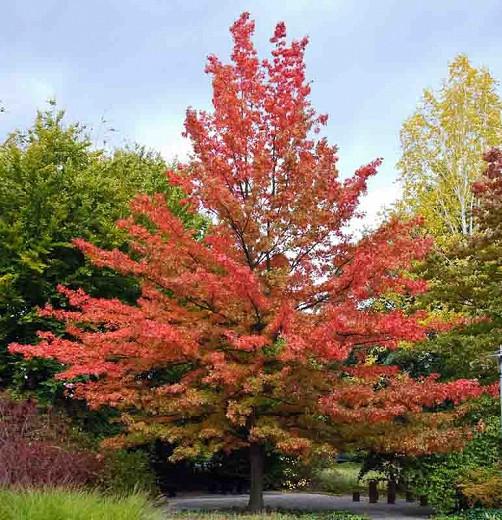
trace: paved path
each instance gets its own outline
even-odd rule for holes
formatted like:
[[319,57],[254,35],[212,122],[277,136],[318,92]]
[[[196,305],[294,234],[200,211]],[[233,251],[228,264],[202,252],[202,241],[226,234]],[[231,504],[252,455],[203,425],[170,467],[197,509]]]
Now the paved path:
[[[360,503],[352,502],[352,496],[337,496],[313,493],[292,493],[266,492],[265,497],[265,505],[271,508],[312,511],[343,510],[366,515],[373,519],[400,520],[415,520],[428,518],[432,511],[426,507],[422,507],[415,503],[408,503],[403,500],[397,500],[395,505],[390,505],[383,501],[377,504],[369,504],[367,497],[362,497]],[[168,500],[168,509],[177,511],[184,510],[219,510],[239,508],[244,508],[248,500],[248,495],[200,495],[196,496],[182,496],[174,498]]]

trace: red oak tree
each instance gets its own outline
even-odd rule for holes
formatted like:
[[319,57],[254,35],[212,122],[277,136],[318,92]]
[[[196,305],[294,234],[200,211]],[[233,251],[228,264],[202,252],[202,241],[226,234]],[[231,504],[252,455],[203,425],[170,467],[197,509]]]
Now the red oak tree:
[[[213,78],[213,112],[187,111],[185,132],[194,145],[191,162],[169,173],[171,181],[185,189],[189,206],[209,216],[211,225],[202,238],[170,212],[162,196],[138,196],[132,204],[133,217],[117,223],[131,236],[130,253],[102,250],[80,239],[75,242],[95,264],[140,278],[143,292],[135,307],[116,300],[92,298],[80,290],[60,289],[68,298],[72,310],[46,308],[42,312],[67,323],[67,333],[63,338],[42,332],[37,346],[11,345],[11,350],[28,356],[55,357],[67,367],[58,377],[72,381],[72,394],[94,406],[109,405],[121,409],[128,432],[119,442],[160,438],[175,444],[173,459],[249,447],[251,471],[250,510],[262,509],[263,446],[300,455],[342,447],[370,431],[381,449],[394,449],[391,439],[398,439],[402,449],[418,452],[440,450],[454,429],[443,413],[429,411],[448,400],[456,403],[483,391],[475,381],[441,383],[433,378],[416,381],[392,367],[374,363],[374,348],[396,349],[401,341],[423,340],[430,328],[424,315],[407,315],[397,309],[374,305],[386,293],[411,294],[424,290],[424,283],[405,275],[412,262],[425,256],[430,243],[413,231],[413,225],[393,220],[357,241],[348,232],[369,178],[377,172],[378,160],[357,170],[353,176],[342,181],[337,170],[337,149],[318,135],[328,116],[316,114],[309,101],[310,86],[305,77],[304,54],[307,38],[287,44],[285,24],[276,25],[271,59],[259,60],[251,39],[255,26],[245,12],[231,28],[234,44],[230,65],[210,55],[206,70]],[[426,422],[427,430],[412,427]]]

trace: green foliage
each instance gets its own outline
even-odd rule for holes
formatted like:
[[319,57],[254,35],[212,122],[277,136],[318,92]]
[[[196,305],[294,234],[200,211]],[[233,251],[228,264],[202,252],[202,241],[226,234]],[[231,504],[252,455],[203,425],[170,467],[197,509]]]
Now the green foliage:
[[502,510],[490,509],[472,509],[461,513],[450,515],[444,515],[434,516],[432,520],[502,520]]
[[95,296],[118,297],[131,303],[139,295],[136,281],[108,270],[94,268],[72,244],[73,238],[84,238],[102,247],[123,249],[127,247],[125,234],[115,226],[116,220],[127,216],[129,200],[137,193],[163,193],[173,211],[182,217],[188,225],[202,227],[202,218],[189,216],[182,203],[183,195],[180,190],[169,186],[165,173],[167,165],[159,155],[138,146],[117,150],[112,153],[94,149],[82,125],[64,123],[64,114],[53,106],[50,110],[38,113],[33,126],[26,131],[15,131],[0,146],[0,385],[24,393],[35,393],[40,401],[52,401],[62,387],[50,378],[58,368],[57,363],[39,360],[21,360],[6,353],[6,346],[13,341],[24,343],[34,342],[36,330],[60,331],[59,325],[37,315],[37,307],[50,303],[57,306],[65,304],[56,290],[57,283],[81,288]]
[[462,493],[466,497],[467,503],[471,506],[494,507],[498,507],[502,506],[502,472],[500,466],[488,466],[490,467],[476,468],[472,469],[466,472],[459,481],[459,487]]
[[[280,480],[280,487],[291,490],[300,490],[310,486],[312,477],[312,469],[306,464],[297,458],[279,455],[283,463],[282,477]],[[278,485],[278,481],[271,482],[270,487],[272,489]]]
[[335,494],[348,494],[361,488],[361,484],[358,478],[359,474],[359,468],[353,469],[352,467],[348,468],[343,465],[343,467],[339,468],[338,467],[326,468],[319,470],[314,483],[315,489]]
[[462,492],[462,483],[472,471],[477,471],[481,468],[496,468],[501,455],[500,436],[500,420],[498,416],[493,416],[485,419],[486,423],[479,426],[482,431],[478,432],[462,452],[430,456],[411,459],[403,463],[401,478],[414,490],[417,495],[427,495],[430,504],[440,512],[448,512],[467,505],[467,498]]
[[452,237],[434,250],[425,263],[417,267],[417,275],[428,281],[429,291],[415,300],[412,306],[435,313],[440,318],[453,321],[456,325],[448,332],[440,335],[406,352],[394,354],[394,360],[414,373],[418,371],[426,374],[432,371],[440,373],[444,379],[467,378],[476,378],[485,383],[495,382],[498,377],[498,369],[494,351],[502,342],[502,301],[500,288],[502,280],[502,171],[502,152],[493,150],[485,155],[487,168],[475,187],[477,195],[476,228],[469,237]]
[[136,492],[140,492],[150,495],[154,495],[158,490],[156,486],[156,479],[150,464],[148,453],[142,450],[129,451],[123,450],[116,450],[105,454],[104,467],[100,474],[98,481],[99,488],[107,493],[120,496],[126,496]]
[[316,475],[313,481],[313,485],[314,489],[340,495],[350,494],[354,491],[367,491],[368,480],[374,479],[380,482],[382,489],[385,487],[384,479],[382,473],[375,471],[368,471],[362,478],[361,473],[362,467],[360,463],[343,462],[345,463],[336,463],[320,469],[316,471]]
[[[471,242],[467,241],[433,255],[420,268],[420,273],[429,283],[429,292],[417,299],[416,307],[427,309],[446,319],[461,319],[460,323],[449,331],[418,345],[409,352],[408,359],[409,366],[416,365],[418,359],[428,359],[429,367],[422,365],[424,373],[439,372],[445,379],[464,378],[477,378],[486,383],[491,383],[497,379],[498,370],[495,358],[491,355],[502,340],[502,301],[499,288],[500,280],[499,259],[485,259],[477,241],[474,237]],[[500,243],[494,240],[491,247]]]
[[304,461],[297,457],[290,455],[283,454],[277,451],[271,450],[267,450],[266,461],[267,472],[265,476],[265,485],[266,489],[277,489],[300,490],[310,487],[318,464],[317,460]]
[[94,492],[72,491],[57,489],[38,490],[34,489],[22,491],[4,489],[0,491],[0,519],[5,520],[109,520],[159,520],[165,517],[160,510],[156,510],[142,495],[137,494],[122,498],[107,497]]

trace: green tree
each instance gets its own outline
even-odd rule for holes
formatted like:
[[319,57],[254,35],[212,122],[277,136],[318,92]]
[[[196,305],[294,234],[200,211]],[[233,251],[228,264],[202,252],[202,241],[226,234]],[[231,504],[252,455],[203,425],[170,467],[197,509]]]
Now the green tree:
[[496,380],[498,371],[496,361],[492,355],[502,341],[502,151],[493,150],[485,154],[487,167],[477,183],[472,188],[478,205],[474,211],[477,224],[472,234],[438,248],[419,268],[419,275],[428,280],[430,289],[414,303],[419,307],[434,311],[439,315],[457,320],[458,324],[449,331],[423,343],[418,354],[414,348],[401,360],[404,365],[416,364],[418,357],[422,359],[422,365],[414,368],[423,373],[437,371],[447,378],[476,377],[487,382]]
[[402,153],[398,166],[403,189],[403,195],[398,207],[403,213],[420,214],[424,217],[427,230],[441,241],[447,237],[472,234],[474,227],[473,210],[476,203],[471,187],[473,182],[479,178],[483,169],[482,156],[488,149],[502,143],[502,102],[496,91],[497,83],[488,70],[472,66],[465,55],[458,55],[450,65],[448,78],[437,92],[426,88],[417,110],[404,123],[400,134]]
[[128,202],[137,193],[163,193],[172,209],[189,225],[201,225],[201,220],[188,215],[183,208],[181,190],[169,186],[165,173],[167,167],[160,155],[138,146],[117,150],[112,153],[93,148],[83,126],[79,124],[64,124],[64,113],[53,106],[50,110],[38,113],[33,126],[28,131],[14,131],[0,146],[0,386],[15,386],[20,389],[52,389],[48,376],[54,369],[45,361],[24,362],[6,353],[6,345],[12,341],[30,341],[34,339],[36,330],[48,327],[47,321],[37,315],[37,307],[49,302],[57,304],[59,300],[56,289],[58,283],[84,287],[93,294],[133,301],[137,295],[137,281],[106,270],[96,270],[72,244],[72,239],[79,237],[94,241],[104,247],[126,248],[125,234],[114,225],[116,220],[128,215]]

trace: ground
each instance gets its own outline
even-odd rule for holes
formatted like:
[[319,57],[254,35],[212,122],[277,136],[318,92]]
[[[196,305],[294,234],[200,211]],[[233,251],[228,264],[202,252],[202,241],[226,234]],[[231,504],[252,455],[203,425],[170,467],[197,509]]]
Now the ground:
[[[350,495],[336,496],[317,493],[292,493],[270,492],[265,494],[265,506],[275,509],[282,509],[309,511],[344,510],[359,514],[364,514],[373,519],[398,520],[417,520],[427,518],[433,511],[429,508],[420,506],[416,503],[408,503],[401,499],[396,501],[396,504],[390,505],[381,500],[378,504],[369,504],[367,497],[361,497],[361,502],[353,502]],[[199,495],[195,496],[181,496],[169,500],[167,509],[173,511],[194,510],[218,510],[244,508],[248,499],[247,495]]]

